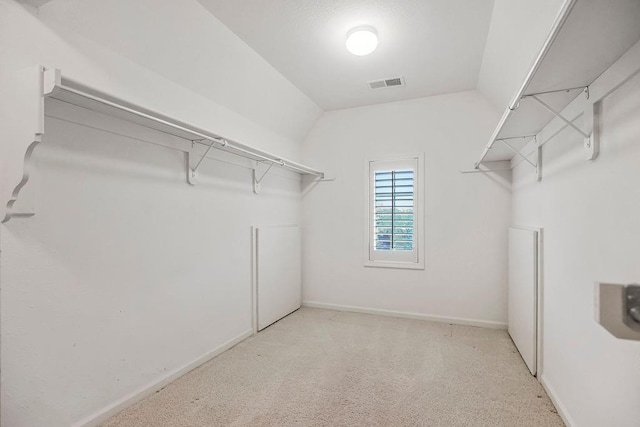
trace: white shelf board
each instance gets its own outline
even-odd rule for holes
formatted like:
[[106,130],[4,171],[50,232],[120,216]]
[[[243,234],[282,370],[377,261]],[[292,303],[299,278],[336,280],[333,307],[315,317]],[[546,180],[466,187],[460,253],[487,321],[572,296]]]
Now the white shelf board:
[[[228,140],[219,135],[207,131],[184,122],[107,95],[71,80],[62,77],[60,85],[55,88],[48,97],[54,99],[127,121],[190,141],[202,141],[202,135],[219,140]],[[257,149],[248,145],[229,140],[231,144],[225,147],[215,143],[214,148],[257,161],[263,161],[267,158],[284,162],[284,166],[278,166],[303,175],[314,175],[323,177],[323,173],[312,168],[265,151]],[[119,107],[129,108],[135,113],[126,111]],[[211,141],[205,140],[201,144],[210,145]],[[146,114],[154,119],[147,118],[137,113]],[[164,120],[167,124],[160,123],[157,119]],[[184,130],[179,129],[175,126],[184,128]]]
[[588,85],[607,69],[640,39],[640,0],[578,0],[526,91],[526,94]]
[[[617,0],[613,1],[593,0],[577,0],[569,15],[526,89],[517,109],[513,111],[497,134],[497,139],[509,137],[537,134],[553,120],[554,116],[526,95],[588,86],[596,79],[636,43],[640,40],[640,0]],[[540,95],[542,99],[557,111],[561,111],[583,92],[580,88],[566,92],[559,92]],[[511,160],[515,155],[513,151],[496,142],[483,161],[494,161]],[[521,149],[531,140],[508,140],[514,148]]]

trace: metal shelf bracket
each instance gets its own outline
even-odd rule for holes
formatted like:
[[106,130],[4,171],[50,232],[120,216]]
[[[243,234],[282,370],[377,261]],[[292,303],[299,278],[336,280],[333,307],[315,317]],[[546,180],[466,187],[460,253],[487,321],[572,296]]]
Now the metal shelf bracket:
[[210,140],[210,143],[204,153],[198,159],[198,155],[195,152],[196,143],[202,143],[205,139],[200,139],[198,140],[192,140],[191,148],[188,153],[187,182],[192,185],[195,185],[197,181],[197,171],[200,166],[206,157],[213,146],[217,143],[224,147],[228,145],[227,141],[223,139],[219,140]]
[[584,146],[586,158],[588,160],[592,160],[596,159],[599,153],[599,131],[597,117],[599,116],[600,104],[599,102],[593,103],[589,102],[584,113],[584,121],[588,129],[591,129],[591,133],[588,138],[584,138]]
[[[536,135],[531,135],[529,136],[517,137],[496,139],[496,142],[500,142],[512,151],[513,151],[515,155],[519,157],[536,170],[536,177],[537,181],[541,181],[542,177],[542,146],[537,144],[537,139]],[[527,138],[532,136],[535,146],[536,144],[536,159],[535,163],[520,151],[506,141],[510,139]]]
[[536,167],[536,164],[532,162],[529,158],[524,155],[518,150],[510,144],[503,139],[496,140],[502,143],[508,148],[512,151],[518,156],[520,157],[534,168]]
[[537,141],[536,143],[536,179],[539,183],[542,179],[542,164],[543,166],[542,157],[542,146],[537,144]]
[[[258,179],[257,174],[257,167],[252,169],[253,181],[253,191],[255,194],[259,194],[261,187],[261,182],[269,172],[274,165],[274,164],[278,164],[282,166],[286,165],[284,161],[280,160],[279,162],[271,162],[267,168]],[[260,163],[262,162],[257,162]]]
[[[567,125],[580,134],[583,138],[586,155],[587,160],[594,160],[597,156],[599,152],[599,147],[596,129],[594,129],[595,125],[595,115],[594,111],[597,109],[597,103],[588,102],[584,114],[584,118],[585,124],[590,131],[591,132],[585,132],[564,116],[539,98],[537,95],[530,95],[531,98],[548,111]],[[585,90],[586,99],[589,100],[589,92],[588,87]]]

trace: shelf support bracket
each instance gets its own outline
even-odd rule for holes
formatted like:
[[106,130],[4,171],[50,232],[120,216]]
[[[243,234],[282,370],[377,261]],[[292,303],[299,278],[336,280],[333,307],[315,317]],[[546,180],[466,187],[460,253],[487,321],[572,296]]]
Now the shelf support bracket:
[[282,161],[278,161],[274,162],[271,162],[268,167],[262,174],[258,179],[257,174],[257,164],[255,169],[254,167],[252,171],[253,183],[253,191],[255,194],[259,194],[261,188],[260,185],[262,181],[269,172],[271,169],[275,164],[280,164],[278,165],[283,166],[286,164]]
[[[508,148],[530,165],[535,168],[536,172],[536,181],[542,181],[542,146],[537,144],[537,138],[535,135],[527,136],[528,137],[533,137],[533,140],[536,147],[536,163],[533,162],[519,150],[518,150],[510,144],[506,142],[506,139],[516,139],[522,137],[515,137],[500,139],[495,140],[504,144]],[[477,172],[487,172],[485,171],[477,170]]]
[[0,185],[0,201],[3,205],[0,209],[0,222],[5,223],[12,218],[27,218],[35,215],[35,196],[33,188],[29,189],[27,185],[32,177],[32,164],[31,160],[33,151],[43,140],[45,131],[44,126],[44,99],[57,91],[61,81],[60,71],[56,69],[47,69],[39,65],[22,70],[17,70],[7,73],[6,78],[2,83],[3,96],[7,97],[6,105],[10,106],[11,111],[1,111],[8,116],[6,137],[11,140],[10,148],[3,152],[3,156],[0,160],[0,168],[6,169],[7,186]]
[[538,145],[536,140],[536,179],[539,183],[542,179],[542,168],[543,164],[542,157],[542,149],[543,151],[542,145]]
[[584,121],[588,129],[592,129],[590,137],[584,139],[584,143],[585,155],[587,160],[592,160],[596,159],[599,153],[599,136],[598,119],[600,111],[601,102],[596,102],[594,103],[588,102],[584,114]]
[[214,144],[219,143],[223,147],[227,146],[227,141],[223,139],[224,140],[219,141],[211,140],[210,143],[204,153],[200,156],[196,155],[195,150],[195,144],[205,141],[206,140],[202,139],[198,140],[191,140],[191,149],[188,153],[187,181],[190,185],[195,185],[197,181],[197,171],[200,166],[204,160],[207,156],[210,150],[213,148]]
[[[598,133],[594,131],[594,112],[597,108],[597,103],[589,103],[584,115],[586,124],[591,131],[590,133],[585,132],[574,124],[573,122],[565,117],[560,113],[543,101],[536,95],[532,95],[531,98],[552,114],[581,135],[584,139],[584,146],[587,153],[587,160],[592,160],[597,157],[599,150],[599,146],[596,134]],[[588,101],[589,94],[588,87],[585,91]]]
[[588,138],[591,136],[578,127],[565,117],[559,112],[554,109],[535,95],[531,97],[542,106],[556,117],[563,121],[567,125],[574,129],[576,132],[580,133],[583,137]]
[[518,150],[504,140],[502,139],[500,139],[496,140],[501,142],[518,156],[535,168],[538,166],[530,160]]

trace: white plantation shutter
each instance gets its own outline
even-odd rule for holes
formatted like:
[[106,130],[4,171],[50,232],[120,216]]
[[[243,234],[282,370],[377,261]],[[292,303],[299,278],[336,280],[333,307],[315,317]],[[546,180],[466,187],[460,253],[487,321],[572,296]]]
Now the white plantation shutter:
[[393,265],[381,265],[380,261],[385,261],[393,263],[418,263],[419,257],[419,239],[418,239],[420,200],[418,189],[419,185],[419,157],[411,157],[405,159],[395,160],[369,161],[369,170],[368,237],[368,260],[375,263],[366,265],[395,266]]
[[374,177],[375,181],[374,220],[374,251],[412,251],[414,240],[414,169],[401,170],[376,171]]

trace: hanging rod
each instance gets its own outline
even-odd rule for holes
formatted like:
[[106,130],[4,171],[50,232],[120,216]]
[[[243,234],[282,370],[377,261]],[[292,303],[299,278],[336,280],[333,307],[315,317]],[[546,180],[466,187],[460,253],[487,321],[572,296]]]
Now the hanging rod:
[[[324,172],[306,166],[228,139],[179,122],[174,121],[144,109],[139,109],[129,103],[125,105],[115,100],[111,100],[76,88],[71,86],[84,86],[71,80],[61,78],[60,70],[52,69],[45,71],[45,82],[50,81],[45,90],[45,96],[92,110],[88,106],[65,99],[64,94],[68,93],[132,115],[180,132],[183,134],[169,133],[172,135],[195,143],[199,143],[207,146],[207,150],[197,164],[195,170],[199,167],[208,152],[212,148],[217,148],[235,155],[253,160],[264,161],[303,174],[312,175],[322,178],[326,177]],[[163,130],[134,121],[137,124],[152,129],[161,131]],[[202,142],[207,141],[211,144],[206,144]]]
[[474,165],[474,169],[479,169],[480,164],[482,163],[495,143],[507,120],[513,112],[517,108],[518,104],[549,51],[554,41],[565,23],[577,1],[578,0],[565,0],[560,11],[553,24],[552,28],[534,62],[521,86],[512,100],[505,110],[498,123],[498,125],[491,136],[489,142],[483,151],[480,158]]

